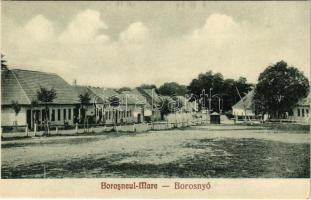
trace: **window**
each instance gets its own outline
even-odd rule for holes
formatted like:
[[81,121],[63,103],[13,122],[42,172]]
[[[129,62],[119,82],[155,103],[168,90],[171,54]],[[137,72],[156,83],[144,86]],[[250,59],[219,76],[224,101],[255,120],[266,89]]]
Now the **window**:
[[51,121],[55,121],[55,110],[53,108],[52,111]]
[[43,122],[45,120],[46,116],[45,112],[46,114],[45,110],[42,110],[42,116],[41,117]]
[[304,111],[306,110],[302,109],[302,117],[304,117]]
[[309,114],[309,109],[306,109],[306,115],[308,118]]
[[58,118],[57,116],[59,122],[61,119],[61,111],[62,110],[58,109],[58,114],[57,112]]
[[68,119],[71,120],[71,109],[68,109]]
[[67,118],[66,116],[67,112],[66,114],[66,109],[63,109],[63,120],[66,120]]
[[298,107],[297,112],[297,116],[300,117],[300,109]]

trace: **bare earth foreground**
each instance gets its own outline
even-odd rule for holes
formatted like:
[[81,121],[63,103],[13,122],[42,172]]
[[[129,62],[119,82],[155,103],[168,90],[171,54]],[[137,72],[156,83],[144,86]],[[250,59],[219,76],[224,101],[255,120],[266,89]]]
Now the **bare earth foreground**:
[[112,133],[104,135],[60,137],[47,137],[10,141],[3,141],[1,150],[2,156],[2,178],[58,178],[121,177],[146,177],[151,178],[166,177],[197,178],[201,177],[228,178],[238,177],[243,178],[249,177],[294,178],[310,178],[310,142],[308,133],[298,132],[275,131],[257,127],[233,126],[212,126],[199,126],[181,130],[158,131],[135,134],[122,134]]

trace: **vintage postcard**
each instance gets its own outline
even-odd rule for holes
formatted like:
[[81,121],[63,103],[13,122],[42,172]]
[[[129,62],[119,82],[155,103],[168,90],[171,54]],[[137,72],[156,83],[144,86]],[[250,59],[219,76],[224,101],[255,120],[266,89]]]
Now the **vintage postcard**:
[[192,198],[303,199],[310,198],[310,1],[128,1],[1,1],[1,169],[0,194],[2,198],[16,197],[49,198]]

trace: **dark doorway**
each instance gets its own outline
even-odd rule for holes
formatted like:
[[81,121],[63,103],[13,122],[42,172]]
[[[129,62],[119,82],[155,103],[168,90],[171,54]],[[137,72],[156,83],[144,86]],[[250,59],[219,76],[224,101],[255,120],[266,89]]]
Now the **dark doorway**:
[[118,110],[116,110],[115,113],[115,124],[118,124]]
[[29,129],[31,129],[32,125],[31,114],[31,110],[27,110],[26,121]]
[[140,123],[141,123],[141,114],[138,114],[137,117],[137,122]]

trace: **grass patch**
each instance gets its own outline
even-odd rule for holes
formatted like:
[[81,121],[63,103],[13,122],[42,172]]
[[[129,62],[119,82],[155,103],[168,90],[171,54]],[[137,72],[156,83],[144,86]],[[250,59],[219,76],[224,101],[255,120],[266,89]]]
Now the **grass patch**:
[[[209,177],[218,178],[310,178],[310,144],[295,144],[252,139],[198,139],[184,144],[176,149],[180,148],[201,149],[200,153],[193,154],[181,159],[167,163],[157,164],[150,163],[146,164],[142,162],[136,161],[125,163],[120,161],[132,157],[143,159],[142,152],[121,153],[111,154],[106,157],[97,157],[91,156],[86,158],[76,159],[60,160],[30,165],[20,165],[15,167],[9,166],[2,166],[2,178],[40,178],[44,177],[44,164],[46,168],[45,178],[54,178],[115,177],[124,177],[128,178],[135,177],[157,178],[161,177],[200,178],[205,178]],[[207,148],[212,150],[204,152]]]

